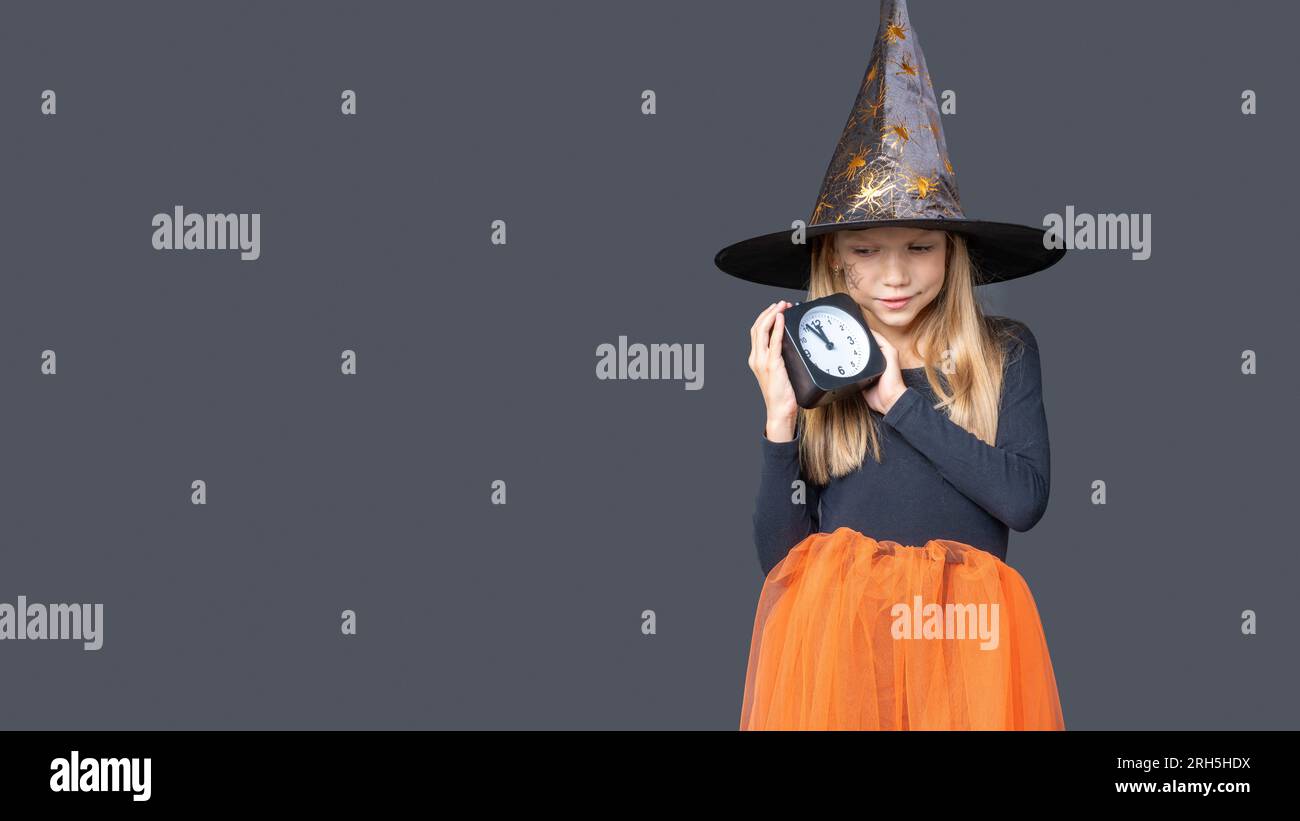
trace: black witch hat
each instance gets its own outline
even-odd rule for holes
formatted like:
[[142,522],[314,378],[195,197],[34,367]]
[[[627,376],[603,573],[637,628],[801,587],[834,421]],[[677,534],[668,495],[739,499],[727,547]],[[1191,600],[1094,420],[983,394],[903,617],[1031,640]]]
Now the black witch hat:
[[[804,239],[834,231],[896,226],[955,231],[966,239],[977,274],[976,285],[1013,279],[1041,271],[1062,259],[1066,249],[1044,247],[1045,229],[1009,223],[967,219],[962,211],[955,174],[947,151],[932,83],[915,31],[911,28],[905,0],[882,0],[880,22],[869,64],[853,108],[837,144],[805,231]],[[803,290],[810,286],[810,243],[797,241],[793,230],[783,230],[734,243],[717,253],[714,263],[723,271],[748,281]]]

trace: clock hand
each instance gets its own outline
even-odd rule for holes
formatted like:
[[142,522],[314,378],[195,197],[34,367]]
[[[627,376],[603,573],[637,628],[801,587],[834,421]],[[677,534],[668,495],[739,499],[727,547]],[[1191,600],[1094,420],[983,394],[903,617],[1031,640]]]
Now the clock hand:
[[828,338],[820,328],[805,323],[805,327],[820,337],[825,343],[828,349],[833,349],[834,345]]

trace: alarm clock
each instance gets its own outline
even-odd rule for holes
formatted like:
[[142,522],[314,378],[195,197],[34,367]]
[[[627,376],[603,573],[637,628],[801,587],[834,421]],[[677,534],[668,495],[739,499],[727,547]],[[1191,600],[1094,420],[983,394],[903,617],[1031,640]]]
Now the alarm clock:
[[821,406],[870,387],[886,369],[885,359],[862,317],[861,308],[847,293],[838,292],[821,298],[797,304],[784,310],[784,329],[782,345],[782,357],[799,406],[806,409]]

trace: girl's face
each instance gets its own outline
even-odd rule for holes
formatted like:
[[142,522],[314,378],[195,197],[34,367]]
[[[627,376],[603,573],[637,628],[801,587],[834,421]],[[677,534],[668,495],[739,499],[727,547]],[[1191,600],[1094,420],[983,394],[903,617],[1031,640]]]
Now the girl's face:
[[[835,231],[835,248],[849,295],[880,324],[903,330],[938,295],[944,283],[947,237],[943,231],[917,228],[883,227],[861,230]],[[884,301],[907,298],[902,304]]]

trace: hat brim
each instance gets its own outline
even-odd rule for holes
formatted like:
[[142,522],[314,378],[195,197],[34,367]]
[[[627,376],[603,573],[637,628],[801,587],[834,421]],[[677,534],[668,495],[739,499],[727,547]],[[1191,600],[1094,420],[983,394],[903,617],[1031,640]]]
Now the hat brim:
[[[1009,223],[962,219],[921,218],[829,223],[806,228],[805,239],[841,230],[858,230],[881,227],[907,227],[955,231],[966,239],[977,272],[975,286],[1005,281],[1029,275],[1050,267],[1065,255],[1066,249],[1044,247],[1045,229]],[[811,243],[798,244],[791,241],[793,229],[770,233],[738,242],[724,248],[715,255],[715,265],[724,272],[751,282],[805,291],[809,289]]]

